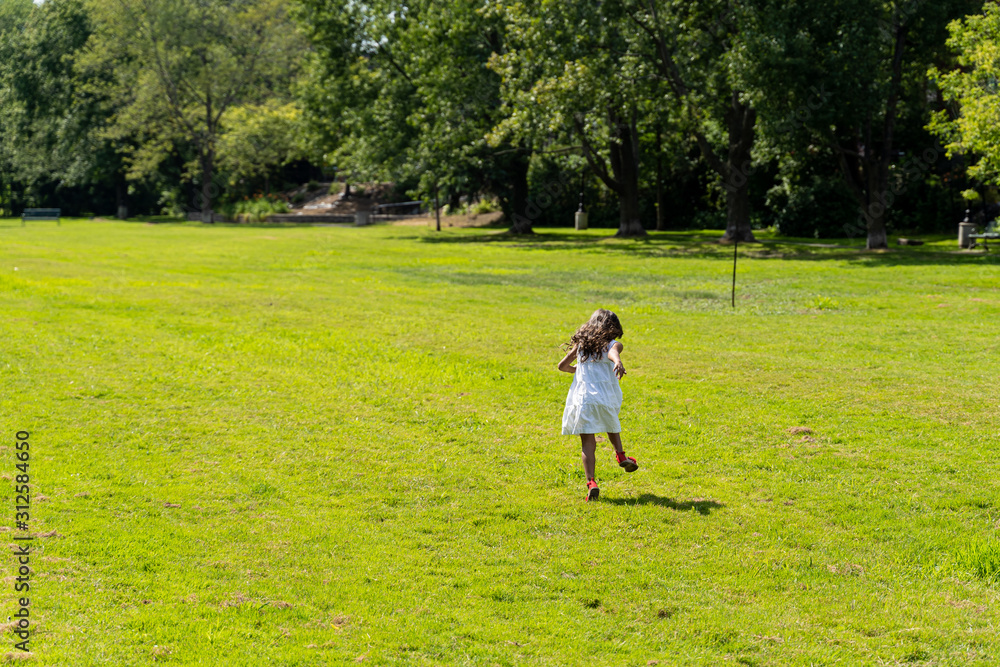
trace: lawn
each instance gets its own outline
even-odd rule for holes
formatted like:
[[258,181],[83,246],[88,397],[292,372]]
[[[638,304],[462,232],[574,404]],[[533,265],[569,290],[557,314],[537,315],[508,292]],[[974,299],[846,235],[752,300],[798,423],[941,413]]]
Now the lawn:
[[[511,238],[494,229],[213,226],[63,220],[63,224],[0,222],[2,472],[8,541],[14,549],[15,433],[30,432],[31,639],[34,664],[375,665],[992,665],[1000,661],[999,540],[1000,259],[979,253],[955,253],[953,238],[884,253],[773,242],[742,247],[736,309],[729,304],[733,249],[711,242],[718,232],[653,234],[648,241],[607,239],[608,230],[542,230],[533,238]],[[600,305],[617,311],[624,329],[623,440],[642,467],[628,476],[613,464],[609,443],[599,443],[600,503],[585,503],[578,441],[558,432],[569,376],[556,370],[564,340]],[[15,615],[16,558],[5,561],[1,617]],[[0,653],[17,653],[10,623]]]

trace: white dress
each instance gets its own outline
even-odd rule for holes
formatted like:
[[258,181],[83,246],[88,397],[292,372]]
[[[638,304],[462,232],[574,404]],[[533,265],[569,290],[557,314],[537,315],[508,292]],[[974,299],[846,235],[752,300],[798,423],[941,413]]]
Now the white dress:
[[581,361],[578,353],[576,368],[571,386],[568,393],[562,421],[562,434],[569,435],[604,433],[619,433],[621,428],[618,416],[622,402],[622,394],[617,377],[614,372],[614,364],[608,357],[608,352],[616,342],[612,339],[601,358],[590,357],[585,361]]

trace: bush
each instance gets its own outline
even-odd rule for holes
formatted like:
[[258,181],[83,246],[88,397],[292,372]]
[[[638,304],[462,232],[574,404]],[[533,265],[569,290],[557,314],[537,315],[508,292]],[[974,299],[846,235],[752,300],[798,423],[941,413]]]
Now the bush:
[[494,197],[489,199],[481,199],[468,206],[468,212],[477,215],[485,214],[501,210],[500,209],[499,203]]
[[493,212],[501,210],[499,203],[494,197],[490,199],[482,199],[472,203],[466,202],[454,208],[449,205],[442,206],[442,214],[447,215],[479,215]]
[[279,196],[271,194],[264,195],[259,193],[251,198],[245,198],[232,206],[231,211],[226,211],[227,217],[231,217],[241,222],[263,222],[269,215],[286,213],[290,210],[287,202]]
[[313,191],[319,189],[320,185],[317,181],[313,180],[310,180],[307,185],[308,192],[309,191]]

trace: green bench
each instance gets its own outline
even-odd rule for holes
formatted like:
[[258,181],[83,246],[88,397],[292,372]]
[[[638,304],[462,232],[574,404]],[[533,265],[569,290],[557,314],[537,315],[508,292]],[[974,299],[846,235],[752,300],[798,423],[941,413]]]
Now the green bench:
[[983,233],[971,234],[969,237],[972,241],[970,249],[975,248],[981,239],[982,245],[987,252],[988,250],[988,240],[1000,240],[1000,230],[997,229],[997,224],[998,220],[995,219],[988,223]]
[[22,226],[25,226],[26,221],[43,220],[57,220],[57,225],[61,225],[60,219],[61,215],[61,209],[31,208],[26,208],[22,214]]

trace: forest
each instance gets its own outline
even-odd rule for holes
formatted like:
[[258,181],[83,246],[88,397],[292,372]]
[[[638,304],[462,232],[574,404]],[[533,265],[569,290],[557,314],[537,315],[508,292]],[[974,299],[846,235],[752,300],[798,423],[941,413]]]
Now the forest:
[[392,184],[394,197],[444,204],[492,203],[514,233],[529,234],[535,226],[568,226],[581,205],[595,225],[628,237],[675,229],[725,229],[724,240],[754,241],[754,229],[774,228],[784,236],[816,238],[862,237],[871,249],[886,248],[890,233],[951,233],[967,213],[979,222],[995,217],[1000,140],[997,135],[1000,11],[995,4],[962,0],[888,2],[868,0],[627,0],[415,1],[295,0],[0,0],[0,216],[17,216],[24,207],[57,206],[70,215],[119,217],[201,215],[204,222],[250,198],[279,201],[289,189],[309,181]]

